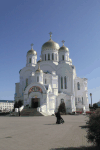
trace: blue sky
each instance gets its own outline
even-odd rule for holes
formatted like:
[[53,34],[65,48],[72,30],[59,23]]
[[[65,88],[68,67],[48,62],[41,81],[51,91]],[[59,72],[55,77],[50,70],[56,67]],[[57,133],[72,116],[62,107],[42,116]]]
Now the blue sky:
[[65,40],[65,44],[69,49],[69,55],[72,60],[73,64],[76,68],[76,72],[78,77],[82,77],[88,78],[88,91],[89,103],[91,102],[89,94],[92,93],[93,97],[93,103],[100,101],[100,94],[99,96],[100,90],[100,0],[8,0],[1,0],[0,3],[0,80],[0,100],[14,100],[15,87],[15,83],[19,82],[19,70],[26,66],[26,55],[27,51],[31,49],[30,43],[34,44],[33,48],[37,51],[37,62],[40,58],[41,48],[44,43],[49,40],[49,32],[52,31],[52,39],[56,42],[62,47],[62,40]]

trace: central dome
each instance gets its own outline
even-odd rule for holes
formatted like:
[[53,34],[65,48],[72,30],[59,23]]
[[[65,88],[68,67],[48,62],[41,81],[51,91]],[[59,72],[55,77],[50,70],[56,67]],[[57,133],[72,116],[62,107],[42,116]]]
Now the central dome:
[[58,43],[54,42],[51,38],[50,40],[43,44],[42,49],[43,50],[47,50],[52,49],[59,50],[60,47]]

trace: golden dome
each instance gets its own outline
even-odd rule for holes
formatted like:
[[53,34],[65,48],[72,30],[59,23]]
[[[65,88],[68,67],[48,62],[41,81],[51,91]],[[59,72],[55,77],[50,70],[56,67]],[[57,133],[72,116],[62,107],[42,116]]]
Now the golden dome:
[[42,49],[43,50],[52,49],[59,50],[60,47],[58,43],[54,42],[51,38],[50,40],[43,44]]
[[48,33],[50,34],[50,40],[43,44],[42,47],[42,51],[45,50],[53,50],[51,49],[59,50],[60,47],[58,43],[54,42],[51,38],[52,34],[52,32]]
[[37,55],[37,53],[34,49],[33,51],[33,44],[31,44],[31,50],[30,50],[26,53],[29,54]]
[[63,43],[66,41],[62,40],[63,46],[61,47],[60,47],[59,51],[65,51],[69,52],[69,49],[63,45],[65,44]]
[[69,52],[69,49],[63,45],[64,46],[60,47],[59,51],[65,51]]
[[40,68],[40,64],[38,64],[38,69],[34,72],[37,73],[43,73],[42,69],[41,71]]

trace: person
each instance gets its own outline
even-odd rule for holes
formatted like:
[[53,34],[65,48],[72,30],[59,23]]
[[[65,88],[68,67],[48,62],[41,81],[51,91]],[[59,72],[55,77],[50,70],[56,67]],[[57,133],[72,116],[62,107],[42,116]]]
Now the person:
[[57,119],[56,124],[60,124],[65,122],[64,121],[62,117],[60,116],[60,112],[58,111],[59,112],[55,112],[55,115]]

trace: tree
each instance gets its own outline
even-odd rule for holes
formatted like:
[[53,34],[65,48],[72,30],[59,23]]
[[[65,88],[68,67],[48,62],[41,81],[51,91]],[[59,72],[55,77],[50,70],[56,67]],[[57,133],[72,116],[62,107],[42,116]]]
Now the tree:
[[98,108],[98,107],[97,103],[94,103],[93,106],[94,109]]
[[66,110],[65,103],[64,102],[60,104],[58,110],[58,111],[63,113],[66,114]]
[[91,114],[91,116],[89,116],[89,121],[87,122],[88,126],[87,132],[87,136],[86,136],[88,140],[88,143],[90,141],[94,143],[96,146],[100,146],[100,109],[98,110],[96,110],[95,113]]
[[22,106],[23,105],[23,101],[21,100],[19,100],[18,103],[18,108]]
[[18,103],[17,100],[14,104],[14,108],[18,108]]

